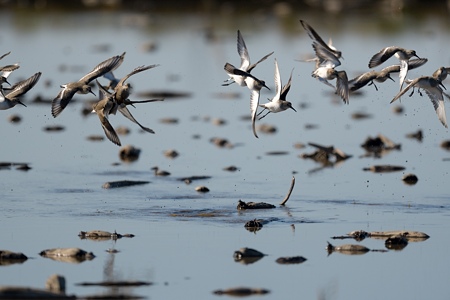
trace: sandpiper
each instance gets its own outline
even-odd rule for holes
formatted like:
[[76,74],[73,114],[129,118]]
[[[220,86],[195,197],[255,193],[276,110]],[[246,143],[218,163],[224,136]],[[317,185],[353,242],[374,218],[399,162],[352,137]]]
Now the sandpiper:
[[147,132],[154,134],[155,132],[151,129],[140,124],[133,116],[126,106],[128,105],[132,105],[132,107],[134,103],[140,103],[157,101],[161,101],[164,99],[157,99],[138,101],[131,101],[127,99],[126,100],[125,102],[119,103],[118,102],[115,96],[115,93],[111,93],[96,80],[97,84],[104,95],[105,95],[112,98],[115,104],[116,105],[114,109],[110,110],[110,114],[116,114],[117,110],[124,116],[136,124],[142,129]]
[[[393,65],[383,69],[380,71],[371,70],[358,76],[353,79],[349,80],[349,87],[350,91],[355,91],[367,85],[373,85],[378,92],[378,89],[374,82],[375,81],[379,83],[385,82],[388,79],[395,81],[390,75],[392,73],[400,72],[401,65]],[[408,61],[408,69],[410,70],[421,66],[429,60],[425,58],[420,59],[412,59]]]
[[[349,97],[348,79],[345,71],[338,71],[331,67],[320,67],[312,73],[312,77],[317,79],[323,83],[333,88],[346,104],[350,103],[348,99]],[[336,78],[336,88],[327,81],[332,80]]]
[[399,59],[400,63],[400,71],[399,75],[400,81],[400,89],[402,89],[408,70],[408,61],[413,57],[417,57],[419,60],[420,58],[414,50],[408,50],[400,47],[394,46],[390,46],[382,49],[377,54],[373,55],[369,62],[369,68],[373,68],[381,64],[387,60],[394,55]]
[[403,95],[410,89],[413,88],[413,91],[410,95],[411,97],[414,92],[414,88],[417,88],[420,95],[422,95],[420,89],[424,90],[430,99],[435,109],[438,118],[444,126],[444,127],[448,128],[445,111],[443,95],[450,96],[443,92],[441,81],[431,76],[422,76],[412,80],[405,80],[409,84],[402,90],[392,99],[391,104],[398,99]]
[[0,89],[0,110],[5,110],[13,107],[17,104],[22,104],[20,105],[27,106],[19,100],[19,97],[28,92],[38,81],[41,75],[40,71],[29,78],[25,80],[19,82],[15,84],[11,87],[9,92],[5,96],[3,89]]
[[266,114],[258,119],[260,120],[272,112],[273,113],[281,112],[290,108],[295,111],[297,111],[292,107],[292,103],[286,100],[286,98],[291,86],[292,74],[292,70],[288,81],[286,85],[282,86],[281,78],[277,61],[275,58],[275,68],[274,79],[276,88],[276,92],[275,96],[271,100],[271,101],[265,104],[259,104],[259,106],[265,108],[256,115],[258,116],[265,110],[269,110]]
[[250,106],[252,121],[252,129],[254,134],[256,138],[258,138],[255,127],[255,123],[258,105],[259,105],[260,90],[264,87],[270,90],[266,85],[264,81],[260,80],[249,73],[236,68],[232,64],[226,63],[224,67],[227,73],[232,74],[239,75],[245,77],[245,81],[246,85],[251,91],[250,102]]
[[90,72],[84,76],[78,81],[65,84],[61,86],[62,90],[58,94],[56,98],[52,102],[52,113],[53,117],[57,117],[63,110],[68,104],[75,94],[75,93],[86,94],[91,93],[95,95],[92,91],[89,83],[93,80],[117,68],[124,61],[125,51],[122,55],[118,56],[114,56],[104,61],[98,65]]
[[[241,64],[239,68],[241,70],[250,73],[256,66],[256,65],[265,60],[275,52],[271,52],[262,58],[257,62],[251,65],[250,64],[250,59],[246,45],[242,35],[238,29],[237,36],[237,50],[239,55],[241,59]],[[235,82],[240,86],[244,86],[246,85],[245,81],[245,77],[227,72],[230,78],[225,81],[226,83],[222,84],[223,86],[227,86]]]
[[10,84],[7,80],[7,79],[12,72],[16,70],[20,67],[18,63],[15,64],[1,67],[0,68],[0,86],[4,83]]
[[102,99],[93,105],[93,110],[98,116],[105,134],[110,141],[119,146],[121,146],[120,140],[118,136],[108,119],[108,115],[112,114],[116,114],[117,109],[118,107],[112,95],[105,93],[100,87],[100,92],[103,96]]

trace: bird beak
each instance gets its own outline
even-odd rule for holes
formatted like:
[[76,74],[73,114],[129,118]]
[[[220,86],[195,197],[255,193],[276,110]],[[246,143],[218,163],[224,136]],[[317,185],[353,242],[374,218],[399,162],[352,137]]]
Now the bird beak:
[[413,55],[419,59],[421,59],[419,56],[415,55]]
[[267,88],[269,90],[271,89],[267,87],[265,83],[263,83],[263,87]]
[[95,96],[97,95],[92,91],[92,90],[88,91]]
[[446,90],[446,88],[441,81],[440,83],[439,81],[439,85],[445,90]]
[[7,80],[5,77],[5,83],[6,83],[11,86],[11,85]]
[[394,82],[395,82],[395,81],[389,74],[387,77]]
[[25,104],[18,100],[17,103],[18,103],[24,106],[25,107],[27,107]]
[[291,105],[290,108],[296,112],[297,112]]

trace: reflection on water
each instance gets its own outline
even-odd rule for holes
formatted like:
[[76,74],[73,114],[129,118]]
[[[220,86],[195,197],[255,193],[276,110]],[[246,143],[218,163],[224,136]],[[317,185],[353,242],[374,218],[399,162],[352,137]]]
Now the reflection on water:
[[[350,94],[349,105],[344,105],[331,89],[311,77],[312,64],[296,61],[312,54],[311,42],[298,21],[306,19],[326,40],[330,37],[343,54],[342,68],[352,77],[367,71],[370,57],[385,46],[396,45],[416,50],[419,55],[430,59],[426,65],[408,72],[411,78],[431,74],[441,65],[448,66],[449,20],[446,4],[438,1],[424,7],[409,6],[380,15],[381,5],[361,6],[349,17],[343,13],[326,14],[309,0],[299,8],[289,3],[267,4],[258,9],[236,6],[235,2],[201,2],[200,12],[184,13],[159,7],[144,13],[132,9],[149,2],[135,1],[125,10],[113,8],[65,11],[59,8],[29,10],[11,5],[0,11],[0,53],[12,52],[1,63],[20,63],[20,68],[10,75],[11,83],[41,71],[41,81],[23,98],[27,106],[2,111],[0,120],[1,162],[25,162],[31,169],[24,173],[13,166],[0,170],[2,193],[0,217],[4,250],[19,251],[32,258],[21,264],[1,265],[0,284],[40,287],[49,275],[56,273],[66,276],[68,294],[86,295],[106,292],[104,287],[82,287],[75,283],[108,280],[146,281],[154,285],[133,288],[130,294],[153,298],[175,299],[184,298],[211,299],[213,291],[242,286],[270,290],[267,297],[286,298],[301,294],[304,298],[354,299],[357,294],[369,299],[379,299],[388,293],[398,298],[425,299],[431,289],[435,298],[444,299],[449,293],[448,284],[449,268],[442,259],[446,254],[445,227],[448,217],[448,152],[439,145],[449,139],[448,130],[441,125],[427,96],[404,96],[400,104],[389,105],[399,88],[397,80],[363,88],[358,95]],[[113,73],[119,78],[140,65],[161,64],[157,69],[129,78],[133,89],[132,100],[148,99],[149,95],[165,95],[165,101],[138,105],[130,110],[138,121],[156,131],[154,135],[146,133],[120,115],[110,115],[111,125],[129,127],[130,133],[119,138],[124,143],[141,149],[138,161],[121,162],[118,147],[107,141],[89,141],[87,136],[104,134],[96,116],[83,115],[84,102],[97,100],[93,96],[77,95],[59,118],[52,118],[49,103],[58,93],[59,85],[79,79],[101,61],[127,51],[124,63]],[[223,68],[225,61],[237,65],[240,60],[236,50],[236,31],[242,31],[252,60],[274,51],[283,79],[294,68],[289,98],[298,112],[271,114],[256,123],[277,129],[273,134],[260,132],[260,139],[254,138],[249,119],[249,90],[235,85],[220,86],[228,77]],[[327,242],[331,237],[355,230],[375,231],[410,230],[427,232],[432,238],[384,253],[368,252],[363,256],[327,255]],[[58,247],[78,247],[96,255],[94,260],[74,265],[45,259],[37,255],[43,250]],[[98,242],[78,239],[80,230],[102,230],[134,233],[134,238]],[[261,103],[274,96],[274,58],[270,57],[251,72],[264,79],[271,90],[262,92]],[[368,155],[362,146],[368,137],[386,137],[400,148]],[[268,256],[247,266],[233,262],[233,252],[244,247],[257,249]],[[268,210],[236,211],[238,200],[269,203],[278,207]],[[405,168],[403,172],[375,173],[362,171],[374,165],[399,165]],[[104,182],[145,181],[149,184],[103,190]],[[302,264],[286,266],[276,263],[277,257],[306,257]],[[370,249],[384,249],[384,241],[366,239],[356,243]],[[285,207],[279,207],[294,174],[296,185]],[[250,220],[260,220],[264,225],[259,231],[248,232],[243,226]],[[330,163],[301,158],[320,149]],[[419,178],[415,185],[403,185],[402,176],[412,172]],[[154,176],[153,166],[169,172],[170,176]],[[338,161],[333,151],[339,150],[351,158]],[[406,136],[419,130],[423,133],[420,141]],[[14,114],[21,116],[20,123],[10,123],[7,118]],[[60,131],[43,131],[47,126],[60,126]],[[206,186],[211,192],[198,193],[197,186]],[[371,118],[353,118],[356,113],[370,114]],[[175,150],[178,156],[166,157],[167,150]],[[102,84],[108,85],[106,78],[99,78]],[[235,165],[234,172],[223,169]],[[120,251],[112,255],[108,249]],[[392,112],[400,106],[401,113]]]

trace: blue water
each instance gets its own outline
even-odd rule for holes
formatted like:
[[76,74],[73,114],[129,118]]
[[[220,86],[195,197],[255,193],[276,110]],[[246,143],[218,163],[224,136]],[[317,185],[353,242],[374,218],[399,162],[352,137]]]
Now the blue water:
[[[24,263],[0,267],[0,285],[43,287],[47,277],[55,273],[66,276],[68,293],[80,296],[105,292],[105,288],[76,286],[79,282],[111,279],[152,281],[153,285],[125,291],[153,299],[212,299],[214,290],[240,286],[270,289],[266,299],[314,299],[323,294],[328,299],[386,298],[425,299],[432,293],[434,299],[446,299],[450,291],[446,280],[450,274],[446,257],[448,224],[450,191],[448,187],[449,153],[438,145],[449,138],[449,131],[440,124],[429,100],[424,96],[403,97],[402,103],[388,104],[399,90],[398,80],[363,89],[362,96],[350,96],[350,105],[343,105],[330,88],[310,77],[313,65],[296,60],[312,53],[311,42],[298,21],[305,18],[326,40],[332,35],[334,45],[343,51],[342,67],[351,78],[366,70],[370,57],[385,46],[394,45],[415,49],[419,56],[430,59],[426,65],[409,73],[410,78],[430,74],[440,66],[450,64],[446,49],[449,44],[448,19],[430,15],[420,18],[405,15],[390,32],[382,31],[376,18],[332,19],[322,25],[320,19],[300,13],[281,19],[272,15],[255,18],[251,23],[248,17],[240,16],[233,20],[221,15],[214,17],[178,13],[149,18],[144,14],[119,12],[61,13],[43,12],[29,15],[5,10],[0,13],[0,53],[13,52],[1,64],[20,62],[21,67],[9,77],[12,82],[42,71],[40,82],[25,97],[26,108],[19,106],[0,114],[1,161],[26,162],[33,168],[29,171],[2,170],[0,216],[2,248],[22,252],[32,258]],[[90,142],[85,137],[104,134],[96,115],[84,117],[80,113],[83,101],[94,100],[93,96],[77,95],[58,118],[52,118],[49,105],[30,103],[37,94],[50,101],[57,95],[60,85],[80,78],[100,62],[126,51],[125,61],[115,73],[120,78],[139,65],[157,64],[161,66],[129,78],[136,94],[149,91],[190,92],[190,97],[167,99],[163,102],[143,104],[130,109],[137,120],[156,131],[155,135],[145,133],[120,115],[109,117],[113,126],[128,126],[132,134],[120,137],[123,145],[131,144],[143,150],[138,162],[117,164],[119,148],[108,141]],[[283,84],[294,67],[291,92],[287,96],[297,110],[269,115],[259,122],[277,126],[277,134],[253,136],[250,122],[241,118],[249,115],[249,91],[237,86],[221,87],[227,76],[223,69],[224,62],[239,64],[236,46],[236,30],[241,29],[253,62],[273,50],[274,54],[252,72],[264,79],[271,89],[262,93],[260,103],[273,96],[274,57],[278,60]],[[432,237],[427,241],[410,243],[403,251],[371,252],[361,256],[348,256],[337,253],[327,256],[327,241],[337,245],[351,241],[329,239],[357,229],[369,231],[394,230],[414,230],[426,232]],[[318,163],[300,158],[299,154],[314,152],[314,148],[295,149],[294,143],[334,145],[353,157],[339,165],[321,169]],[[41,250],[56,247],[80,247],[97,255],[94,260],[76,264],[53,261],[38,255]],[[379,159],[362,157],[365,152],[360,146],[366,138],[381,133],[402,146],[401,151],[393,151]],[[287,193],[293,174],[296,179],[296,186],[286,206],[267,211],[236,211],[237,201],[263,201],[278,205]],[[136,234],[135,238],[103,242],[80,240],[77,232],[94,229]],[[246,266],[233,261],[232,253],[242,247],[251,247],[269,255],[254,264]],[[124,179],[151,181],[147,185],[107,190],[101,188],[104,182]],[[405,166],[405,172],[377,174],[361,170],[373,164],[392,164]],[[303,255],[308,260],[300,265],[285,266],[275,263],[277,257]],[[245,222],[257,218],[271,221],[255,234],[244,229]],[[227,138],[235,147],[231,149],[218,148],[209,141],[214,137]],[[420,180],[413,186],[404,185],[401,179],[404,173],[415,173]],[[193,175],[212,176],[188,185],[176,179]],[[382,241],[369,239],[360,243],[372,249],[385,248]],[[404,136],[421,128],[425,137],[422,143]],[[155,177],[150,169],[153,165],[169,171],[170,177]],[[373,115],[369,120],[352,120],[350,114],[362,111]],[[62,124],[66,130],[56,133],[44,132],[43,127]],[[169,149],[176,149],[181,156],[168,160],[162,152]],[[19,124],[10,124],[7,117],[18,113],[24,120]],[[148,42],[156,43],[156,51],[146,53],[141,47]],[[205,39],[205,26],[213,27],[214,40]],[[211,191],[203,195],[195,191],[197,185],[206,185]],[[178,118],[178,124],[164,124],[159,121],[166,117]],[[399,104],[405,109],[402,115],[393,114],[392,109]],[[213,125],[211,120],[217,118],[227,120],[224,126]],[[221,169],[234,164],[239,170],[232,173]],[[287,151],[287,155],[266,155],[271,151]],[[97,45],[108,45],[109,51],[97,51]],[[121,251],[113,255],[104,251],[113,247]],[[317,125],[317,129],[305,129],[308,124]],[[237,98],[227,98],[228,93],[237,93]],[[60,72],[61,64],[69,71]],[[143,22],[130,25],[130,20]]]

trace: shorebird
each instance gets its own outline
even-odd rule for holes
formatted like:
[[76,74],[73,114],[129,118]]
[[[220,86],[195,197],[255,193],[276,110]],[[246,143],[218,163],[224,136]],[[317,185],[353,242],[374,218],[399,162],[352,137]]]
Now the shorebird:
[[[256,66],[256,65],[265,60],[275,52],[271,52],[262,58],[257,62],[251,65],[250,64],[250,59],[248,51],[244,40],[239,30],[238,29],[237,36],[237,50],[239,55],[241,59],[241,64],[239,68],[241,70],[250,73]],[[246,85],[244,76],[226,72],[231,77],[226,80],[223,86],[227,86],[235,82],[240,86],[244,86]]]
[[297,111],[292,107],[292,103],[286,100],[286,98],[291,86],[292,72],[286,85],[282,86],[281,78],[277,61],[275,58],[275,68],[274,79],[276,88],[276,92],[275,96],[271,100],[271,101],[265,104],[259,104],[259,106],[265,108],[256,115],[258,116],[267,109],[268,112],[258,119],[260,120],[272,112],[273,113],[281,112],[290,108],[295,111]]
[[[383,69],[380,71],[371,70],[358,76],[353,79],[349,80],[349,91],[355,91],[367,85],[373,85],[378,92],[378,89],[374,82],[375,81],[379,83],[382,83],[389,79],[393,81],[395,80],[389,75],[392,73],[400,72],[401,65],[393,65]],[[426,63],[429,59],[424,58],[420,59],[413,59],[408,61],[408,69],[410,70],[421,66]]]
[[[333,88],[346,104],[350,103],[348,99],[349,97],[348,78],[345,71],[338,71],[331,67],[320,67],[312,73],[312,77],[317,79],[323,83]],[[336,87],[330,84],[327,80],[332,80],[336,78]]]
[[0,110],[5,110],[13,107],[18,104],[20,104],[26,107],[26,105],[19,100],[19,97],[28,92],[38,81],[41,75],[40,71],[29,78],[25,80],[19,82],[15,84],[10,88],[9,92],[5,95],[3,89],[0,89]]
[[100,88],[100,92],[103,98],[93,105],[93,112],[95,112],[99,118],[103,129],[108,139],[116,145],[121,146],[120,140],[118,136],[108,119],[109,114],[116,114],[118,107],[116,103],[112,94],[107,94],[104,90]]
[[264,87],[270,90],[266,85],[264,81],[260,80],[249,73],[236,68],[232,65],[227,62],[223,68],[228,72],[226,73],[238,75],[245,77],[245,82],[246,86],[250,89],[251,93],[250,100],[250,106],[252,122],[252,129],[254,134],[256,138],[258,138],[255,127],[255,123],[258,105],[259,105],[260,90]]
[[398,99],[403,95],[410,89],[413,88],[413,92],[408,96],[412,96],[414,92],[414,88],[418,88],[418,93],[421,95],[420,89],[423,89],[428,96],[432,103],[436,112],[438,119],[440,120],[444,127],[448,128],[445,111],[443,94],[450,99],[450,96],[443,92],[442,84],[440,80],[435,78],[431,76],[422,76],[412,80],[406,80],[408,85],[395,96],[390,103],[392,103]]
[[68,83],[61,86],[62,90],[58,94],[56,98],[52,102],[52,115],[56,118],[63,110],[68,104],[75,94],[75,93],[86,94],[91,93],[95,95],[92,91],[89,85],[90,82],[106,73],[110,72],[117,68],[124,61],[125,51],[122,55],[118,56],[114,56],[104,61],[98,65],[90,72],[77,81]]
[[382,49],[377,54],[373,55],[368,64],[369,68],[373,68],[381,64],[387,60],[391,57],[395,55],[395,57],[399,59],[400,63],[400,71],[399,75],[400,81],[400,90],[402,89],[408,70],[408,61],[413,57],[417,57],[419,60],[420,58],[414,50],[408,50],[395,46],[390,46]]
[[342,52],[336,49],[332,44],[331,37],[327,45],[323,40],[317,33],[309,24],[302,20],[300,22],[305,30],[307,31],[308,35],[313,41],[312,46],[317,57],[311,59],[307,61],[315,61],[316,65],[315,69],[322,67],[328,67],[333,68],[341,65],[340,58],[342,58]]
[[11,85],[7,80],[7,79],[12,72],[16,70],[20,67],[18,63],[15,64],[1,67],[0,68],[0,86],[4,83]]
[[135,106],[132,104],[138,103],[142,103],[158,101],[162,101],[165,99],[155,99],[139,101],[130,101],[129,99],[125,99],[127,100],[120,103],[118,102],[116,97],[116,93],[111,93],[96,80],[97,84],[104,95],[105,95],[112,98],[116,106],[115,105],[114,109],[110,110],[110,114],[116,114],[117,110],[124,116],[131,121],[138,125],[142,129],[147,132],[154,134],[155,132],[151,129],[140,124],[133,116],[126,106],[129,105]]

